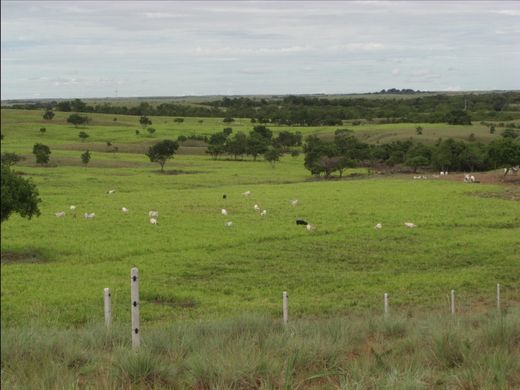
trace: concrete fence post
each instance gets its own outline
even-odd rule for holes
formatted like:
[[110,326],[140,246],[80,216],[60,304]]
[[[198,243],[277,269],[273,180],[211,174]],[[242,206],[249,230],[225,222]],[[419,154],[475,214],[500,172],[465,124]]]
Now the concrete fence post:
[[132,333],[132,345],[133,349],[138,349],[140,346],[140,335],[139,312],[139,286],[138,269],[134,267],[131,270],[131,311]]

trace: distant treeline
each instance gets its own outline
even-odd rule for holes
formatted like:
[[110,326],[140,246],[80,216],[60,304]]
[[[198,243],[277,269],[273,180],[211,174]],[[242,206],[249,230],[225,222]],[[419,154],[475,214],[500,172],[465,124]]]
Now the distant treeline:
[[323,140],[313,134],[306,138],[303,148],[305,155],[305,167],[314,175],[322,175],[329,178],[333,172],[338,172],[340,177],[346,168],[360,167],[379,168],[402,166],[408,167],[415,172],[419,169],[427,169],[457,171],[483,171],[505,167],[509,168],[520,164],[520,132],[512,129],[502,132],[502,137],[487,144],[472,142],[468,143],[452,139],[439,140],[433,145],[426,145],[409,140],[399,141],[378,145],[370,145],[359,140],[348,130],[337,130],[332,141]]
[[[505,92],[459,95],[447,95],[419,96],[406,99],[398,98],[333,98],[289,96],[278,99],[254,99],[246,97],[228,98],[196,104],[165,103],[153,105],[145,101],[136,106],[112,105],[108,103],[90,105],[79,99],[58,102],[17,104],[9,108],[38,109],[49,109],[67,112],[84,112],[129,115],[202,117],[228,117],[251,118],[252,123],[305,126],[340,125],[346,120],[364,119],[387,123],[401,122],[430,123],[450,122],[454,116],[460,116],[462,111],[467,118],[458,124],[467,124],[474,120],[511,120],[520,118],[520,92]],[[380,93],[412,93],[407,90],[397,90],[391,89]]]

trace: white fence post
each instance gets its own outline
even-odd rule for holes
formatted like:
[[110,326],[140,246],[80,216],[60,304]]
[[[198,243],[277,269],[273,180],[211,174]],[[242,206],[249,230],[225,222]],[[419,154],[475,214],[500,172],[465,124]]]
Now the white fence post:
[[286,291],[284,291],[283,294],[283,321],[284,325],[287,325],[288,321],[288,295]]
[[105,287],[104,292],[104,315],[106,327],[109,328],[111,327],[111,298],[110,289]]
[[455,290],[451,290],[451,314],[454,315],[455,315]]
[[500,311],[500,284],[497,284],[496,289],[496,300],[497,310]]
[[388,293],[384,293],[384,314],[387,315],[388,315]]
[[132,333],[132,345],[133,349],[138,349],[140,345],[140,337],[139,314],[139,286],[138,269],[134,267],[131,270],[131,311]]

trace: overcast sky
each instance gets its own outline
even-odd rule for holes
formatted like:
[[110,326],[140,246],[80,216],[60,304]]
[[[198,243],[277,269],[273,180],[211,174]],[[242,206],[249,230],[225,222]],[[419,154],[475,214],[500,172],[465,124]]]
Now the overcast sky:
[[1,1],[1,99],[56,97],[171,96],[221,94],[350,93],[377,91],[394,87],[427,90],[467,90],[520,89],[520,2],[422,2],[382,2],[370,1],[348,2],[297,1],[283,2],[217,2],[72,1],[62,2]]

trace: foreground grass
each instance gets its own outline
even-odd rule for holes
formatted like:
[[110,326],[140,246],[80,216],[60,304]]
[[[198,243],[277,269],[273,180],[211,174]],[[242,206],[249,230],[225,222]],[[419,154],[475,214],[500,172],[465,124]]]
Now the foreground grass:
[[223,321],[178,323],[167,326],[142,329],[142,348],[137,352],[131,351],[129,326],[119,323],[110,332],[100,326],[91,325],[77,329],[61,330],[28,326],[2,328],[1,361],[2,370],[1,381],[2,389],[79,388],[120,388],[277,389],[309,389],[313,388],[348,389],[424,389],[437,388],[464,389],[512,389],[520,387],[520,310],[516,309],[502,314],[494,312],[450,318],[444,313],[434,314],[394,313],[387,318],[372,316],[367,318],[351,317],[293,321],[286,327],[266,316],[247,315]]

